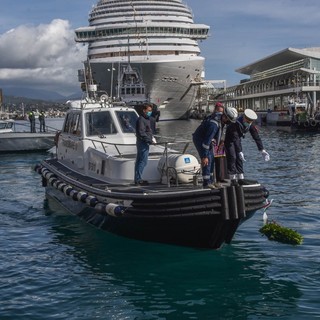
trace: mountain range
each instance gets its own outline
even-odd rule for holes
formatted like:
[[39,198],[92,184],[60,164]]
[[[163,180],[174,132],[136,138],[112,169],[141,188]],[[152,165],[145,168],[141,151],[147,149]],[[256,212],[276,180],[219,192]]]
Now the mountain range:
[[18,99],[37,100],[57,102],[64,102],[68,100],[73,100],[81,98],[82,94],[81,89],[80,91],[68,96],[64,96],[56,92],[46,90],[34,89],[22,87],[2,87],[3,101],[5,103],[11,102],[13,98]]

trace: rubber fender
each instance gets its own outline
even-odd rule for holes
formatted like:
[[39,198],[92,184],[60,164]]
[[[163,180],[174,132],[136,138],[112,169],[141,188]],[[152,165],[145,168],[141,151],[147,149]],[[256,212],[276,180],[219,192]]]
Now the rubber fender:
[[221,195],[221,215],[223,220],[230,220],[229,208],[228,197],[227,188],[222,188],[220,189]]
[[52,177],[48,179],[48,183],[53,186],[54,184],[57,180],[57,178],[53,176],[54,177]]
[[235,186],[229,186],[231,187],[227,187],[228,200],[229,208],[229,212],[230,218],[231,220],[235,220],[239,218],[238,212],[237,199],[237,195],[236,191]]
[[66,185],[63,189],[64,194],[67,194],[65,195],[70,196],[70,194],[73,189],[70,185]]
[[88,198],[88,194],[85,192],[82,191],[78,192],[77,196],[77,200],[85,203],[86,201],[87,196]]
[[78,191],[77,191],[73,189],[70,193],[70,196],[73,200],[78,201],[77,196],[78,195]]
[[44,177],[42,177],[42,187],[46,187],[47,185],[47,179]]
[[237,203],[238,215],[239,218],[245,218],[246,216],[245,203],[244,196],[244,192],[242,186],[235,186],[236,196]]
[[124,210],[124,208],[116,204],[110,203],[108,204],[107,204],[105,209],[106,213],[112,216],[116,217],[122,214]]

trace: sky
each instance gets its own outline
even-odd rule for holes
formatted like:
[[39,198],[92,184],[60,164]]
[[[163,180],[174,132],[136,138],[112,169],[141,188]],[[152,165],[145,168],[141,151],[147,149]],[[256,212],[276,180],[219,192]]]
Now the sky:
[[[234,85],[248,76],[237,73],[236,69],[290,47],[295,48],[320,47],[320,0],[183,0],[193,11],[195,22],[210,25],[210,37],[200,43],[201,53],[206,59],[205,66],[205,80],[226,80],[228,86]],[[1,0],[0,21],[0,88],[5,86],[26,87],[53,91],[66,96],[79,91],[77,73],[86,57],[87,46],[76,44],[74,40],[74,29],[79,27],[88,25],[88,13],[97,0]]]

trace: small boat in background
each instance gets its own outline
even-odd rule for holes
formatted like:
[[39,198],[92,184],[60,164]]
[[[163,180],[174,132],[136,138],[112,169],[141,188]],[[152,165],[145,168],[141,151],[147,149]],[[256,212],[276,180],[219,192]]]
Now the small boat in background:
[[246,185],[231,185],[229,180],[217,189],[204,188],[197,181],[201,178],[200,165],[196,157],[186,152],[190,141],[178,141],[169,138],[157,136],[158,143],[151,145],[147,165],[143,173],[143,179],[150,183],[138,186],[134,182],[134,172],[136,153],[135,123],[139,117],[135,109],[126,105],[122,102],[115,102],[111,100],[101,99],[94,92],[82,100],[71,102],[60,134],[57,140],[56,155],[39,163],[35,169],[41,176],[49,203],[53,201],[90,224],[112,233],[134,239],[193,247],[217,249],[225,243],[230,243],[239,225],[267,204],[268,191],[259,183],[253,180]]
[[281,129],[290,132],[320,132],[320,113],[310,114],[308,107],[306,103],[291,103],[286,110],[278,110],[270,112],[264,113],[264,115],[258,112],[258,116],[260,114],[260,119],[261,123],[266,123],[264,124],[269,125],[281,127]]
[[1,119],[0,122],[0,133],[6,133],[13,132],[14,128],[14,120],[10,119],[6,120]]
[[54,146],[54,140],[57,130],[46,128],[50,130],[42,133],[34,133],[16,130],[16,122],[11,119],[2,120],[0,122],[0,153],[19,152],[42,151],[48,150]]

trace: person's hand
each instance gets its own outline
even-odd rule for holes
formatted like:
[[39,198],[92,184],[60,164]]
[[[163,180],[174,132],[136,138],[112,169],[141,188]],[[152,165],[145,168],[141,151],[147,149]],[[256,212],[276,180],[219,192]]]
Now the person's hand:
[[209,164],[209,160],[208,157],[204,157],[206,158],[201,158],[201,163],[202,167],[204,167],[208,165]]
[[267,151],[263,149],[261,152],[262,156],[265,161],[269,161],[270,160],[270,156],[268,152]]
[[221,142],[218,147],[217,150],[218,153],[222,153],[224,150],[224,142]]
[[157,142],[155,138],[156,137],[152,137],[152,144],[156,144]]
[[239,158],[243,161],[245,162],[246,160],[244,156],[243,152],[239,152]]

